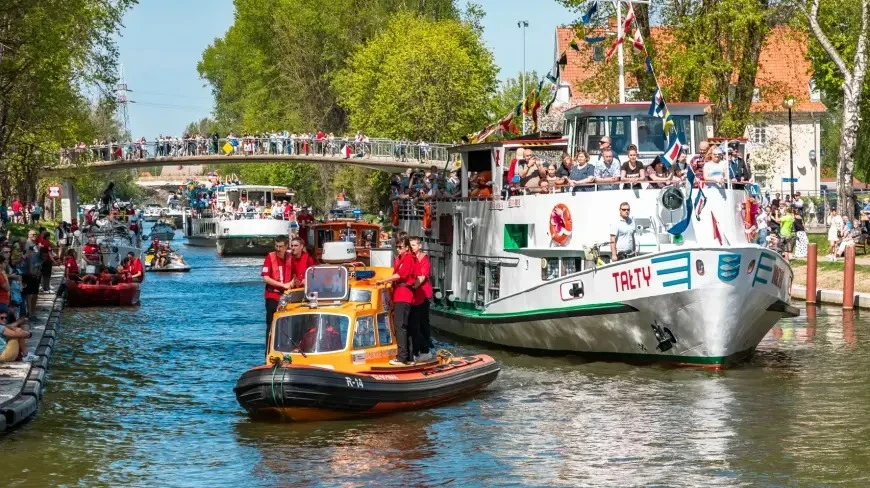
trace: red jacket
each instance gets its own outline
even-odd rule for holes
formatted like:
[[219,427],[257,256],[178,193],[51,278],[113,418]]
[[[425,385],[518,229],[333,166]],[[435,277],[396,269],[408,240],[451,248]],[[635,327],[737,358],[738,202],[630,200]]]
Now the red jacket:
[[413,256],[410,252],[405,252],[395,260],[394,267],[394,274],[399,274],[400,280],[393,282],[393,298],[394,302],[399,302],[412,304],[414,300],[414,294],[411,287],[415,280],[415,260]]
[[428,255],[423,254],[421,258],[415,260],[414,277],[425,276],[426,278],[422,284],[414,290],[414,298],[413,305],[421,305],[424,301],[432,298],[433,294],[431,283],[429,279],[431,272],[431,265]]
[[142,262],[139,258],[135,258],[132,262],[129,269],[131,276],[136,274],[141,273],[134,281],[141,283],[144,279],[144,270]]
[[[261,276],[268,276],[281,283],[288,283],[292,280],[293,260],[291,255],[288,251],[282,259],[276,256],[276,252],[272,251],[266,257],[262,269]],[[264,294],[266,299],[279,300],[285,289],[279,288],[266,284]]]
[[307,269],[315,266],[316,264],[312,256],[303,250],[299,258],[293,258],[293,270],[292,277],[296,279],[298,287],[304,286],[306,271]]

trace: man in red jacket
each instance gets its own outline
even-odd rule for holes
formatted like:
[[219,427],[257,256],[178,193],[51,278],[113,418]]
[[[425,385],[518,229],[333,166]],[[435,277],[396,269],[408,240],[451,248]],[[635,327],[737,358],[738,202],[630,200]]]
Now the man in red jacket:
[[394,274],[384,280],[379,280],[376,284],[393,283],[394,320],[397,344],[397,359],[389,361],[391,365],[408,365],[413,364],[410,345],[411,339],[417,335],[413,329],[413,325],[409,321],[410,311],[414,296],[412,287],[416,279],[414,273],[415,265],[414,258],[410,250],[410,243],[408,237],[400,237],[397,241],[396,248],[398,255],[394,264]]
[[290,253],[292,257],[292,288],[304,287],[305,281],[305,277],[307,269],[315,266],[316,264],[313,258],[306,252],[303,240],[298,237],[294,237],[290,242]]
[[431,342],[431,330],[429,320],[429,309],[430,301],[433,295],[433,290],[429,279],[431,271],[431,264],[428,256],[423,252],[422,237],[410,237],[410,248],[415,258],[414,279],[414,297],[411,312],[412,329],[416,331],[418,335],[413,339],[414,354],[420,362],[432,359],[430,352]]
[[275,250],[267,255],[263,264],[261,275],[265,284],[266,331],[267,345],[273,317],[277,309],[282,293],[292,288],[292,277],[293,263],[292,256],[287,251],[288,240],[287,236],[280,235],[275,238]]

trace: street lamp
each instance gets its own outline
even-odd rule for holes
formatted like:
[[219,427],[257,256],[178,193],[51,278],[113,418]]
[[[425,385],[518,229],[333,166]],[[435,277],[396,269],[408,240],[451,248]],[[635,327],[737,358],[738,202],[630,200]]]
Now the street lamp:
[[792,200],[794,197],[794,161],[793,152],[792,129],[792,110],[797,100],[791,96],[784,98],[783,105],[788,111],[789,137],[790,161],[790,193]]
[[[526,75],[526,29],[529,25],[529,22],[526,20],[521,20],[517,22],[518,28],[521,28],[523,33],[523,60],[522,83],[522,88],[523,92],[522,95],[523,103],[525,103],[526,95],[526,85],[525,87]],[[526,114],[523,110],[522,130],[524,136],[526,132]]]

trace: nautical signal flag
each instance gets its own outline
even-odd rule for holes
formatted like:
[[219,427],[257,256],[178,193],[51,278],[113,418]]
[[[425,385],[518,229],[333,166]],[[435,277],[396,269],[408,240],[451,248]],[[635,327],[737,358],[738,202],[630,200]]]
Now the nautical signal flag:
[[672,140],[670,145],[664,154],[664,161],[665,165],[669,168],[676,163],[678,159],[683,146],[678,137],[674,136]]
[[688,193],[685,200],[685,206],[686,210],[683,219],[672,226],[668,231],[672,235],[677,236],[682,235],[689,226],[693,207],[692,194],[695,178],[694,172],[689,167],[686,172]]
[[640,54],[644,49],[644,45],[643,40],[640,29],[637,28],[634,35],[633,42],[633,46],[635,54]]
[[668,135],[671,130],[674,126],[674,122],[668,109],[665,106],[664,115],[664,119],[663,130],[665,135]]
[[[719,241],[719,245],[723,245],[723,237],[724,237],[720,231],[717,220],[716,221],[715,215],[711,214],[713,229],[713,238]],[[725,240],[727,241],[727,237]]]
[[607,52],[606,55],[606,61],[609,61],[612,57],[616,51],[618,47],[623,41],[623,37],[619,35]]
[[653,68],[650,56],[646,56],[645,60],[645,64],[647,71],[649,74],[653,74]]
[[624,18],[622,31],[623,32],[619,33],[622,38],[625,34],[631,30],[631,26],[635,19],[635,14],[632,3],[629,0],[628,5],[628,10],[625,19]]
[[654,95],[651,101],[650,107],[648,112],[650,116],[661,118],[663,118],[666,108],[663,96],[661,89],[657,87],[654,93]]
[[581,18],[584,25],[589,25],[598,10],[598,2],[592,2],[589,8],[585,14]]
[[702,189],[699,189],[694,203],[695,211],[694,210],[696,220],[699,221],[701,220],[701,214],[705,206],[707,199]]

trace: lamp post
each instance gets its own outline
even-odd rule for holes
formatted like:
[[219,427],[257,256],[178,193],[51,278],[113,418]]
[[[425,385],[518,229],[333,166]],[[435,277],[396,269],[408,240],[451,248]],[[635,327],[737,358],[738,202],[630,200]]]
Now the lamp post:
[[784,99],[783,105],[788,111],[789,139],[790,161],[790,175],[789,179],[790,183],[790,194],[792,200],[795,194],[794,187],[794,162],[793,151],[792,128],[792,110],[797,100],[793,97],[789,96]]
[[[526,93],[526,88],[525,84],[526,78],[526,27],[527,29],[530,23],[526,20],[521,20],[517,22],[517,27],[522,29],[523,45],[523,62],[522,81],[522,97],[523,103],[525,103]],[[522,127],[522,132],[524,136],[526,132],[526,114],[523,110]]]

